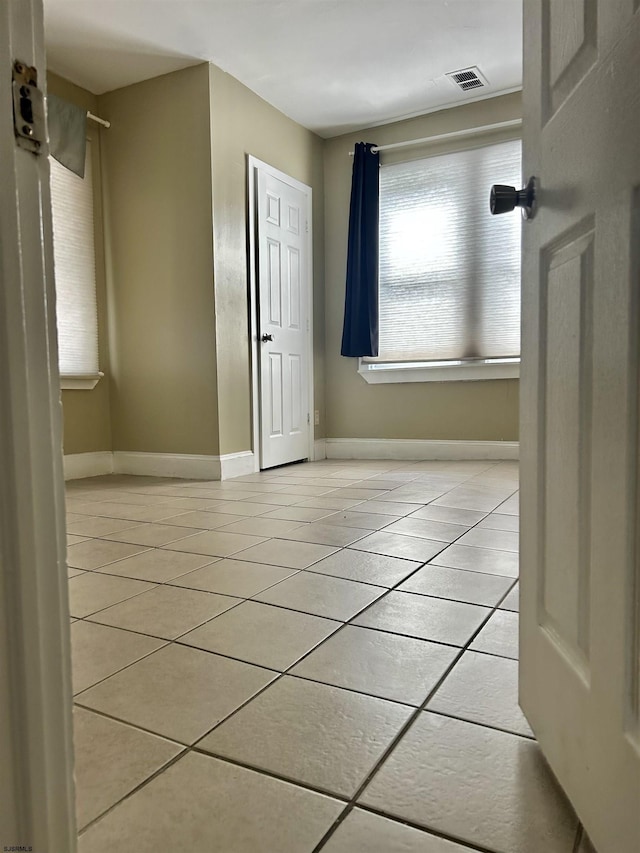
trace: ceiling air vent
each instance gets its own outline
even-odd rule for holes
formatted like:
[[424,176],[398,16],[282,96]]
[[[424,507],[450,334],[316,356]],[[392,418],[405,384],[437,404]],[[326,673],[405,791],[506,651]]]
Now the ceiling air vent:
[[481,73],[477,66],[464,69],[445,74],[463,91],[467,91],[482,88],[487,86],[487,82]]

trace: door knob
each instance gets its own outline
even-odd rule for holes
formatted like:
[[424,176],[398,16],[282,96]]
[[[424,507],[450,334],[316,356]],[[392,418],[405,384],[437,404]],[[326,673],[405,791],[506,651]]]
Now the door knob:
[[261,337],[261,341],[264,342],[273,341],[273,336],[270,334],[264,333]]
[[537,178],[531,177],[525,187],[519,191],[511,186],[498,184],[492,186],[490,194],[490,212],[495,215],[512,211],[516,207],[522,208],[522,214],[525,219],[532,219],[536,212]]

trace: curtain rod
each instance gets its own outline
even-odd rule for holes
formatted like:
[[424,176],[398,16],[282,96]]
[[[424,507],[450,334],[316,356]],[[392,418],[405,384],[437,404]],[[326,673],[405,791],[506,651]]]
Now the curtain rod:
[[[437,135],[374,147],[371,151],[376,152],[417,145],[460,138],[488,131],[519,127],[523,124],[521,119],[515,119],[501,122]],[[350,151],[348,156],[354,156],[354,151]]]
[[93,114],[89,111],[87,111],[87,118],[105,127],[106,128],[110,128],[111,124],[110,122],[99,117]]

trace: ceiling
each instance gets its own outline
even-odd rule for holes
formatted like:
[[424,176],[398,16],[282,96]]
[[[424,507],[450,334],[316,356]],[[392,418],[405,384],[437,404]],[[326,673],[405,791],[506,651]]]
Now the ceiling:
[[[416,115],[520,88],[522,75],[522,0],[44,0],[46,41],[49,68],[97,95],[203,61],[213,62],[291,118],[325,137]],[[489,84],[485,89],[462,93],[444,74],[477,65]]]

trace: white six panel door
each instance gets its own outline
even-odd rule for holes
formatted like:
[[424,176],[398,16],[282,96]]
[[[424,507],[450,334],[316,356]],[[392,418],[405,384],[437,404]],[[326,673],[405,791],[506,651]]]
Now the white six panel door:
[[570,798],[599,853],[638,853],[640,849],[640,600],[639,432],[640,246],[640,16],[638,0],[525,0],[524,176],[537,175],[541,183],[538,217],[523,226],[523,334],[521,390],[521,704],[549,763]]
[[258,170],[258,224],[259,320],[258,339],[260,371],[260,468],[267,468],[307,458],[309,454],[308,308],[307,303],[306,211],[308,199],[304,192],[262,170]]

